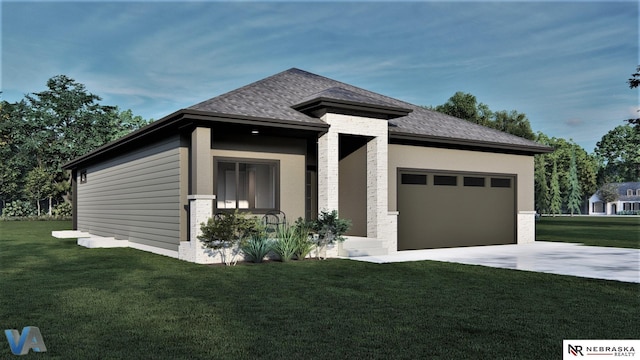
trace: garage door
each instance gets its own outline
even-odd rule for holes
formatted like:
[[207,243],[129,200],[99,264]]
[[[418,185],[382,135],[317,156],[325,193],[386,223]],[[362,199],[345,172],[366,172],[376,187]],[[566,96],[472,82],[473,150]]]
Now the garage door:
[[430,171],[401,170],[399,174],[398,185],[398,250],[407,250],[502,244],[512,244],[516,242],[515,227],[515,191],[516,179],[514,175],[463,173],[454,173]]

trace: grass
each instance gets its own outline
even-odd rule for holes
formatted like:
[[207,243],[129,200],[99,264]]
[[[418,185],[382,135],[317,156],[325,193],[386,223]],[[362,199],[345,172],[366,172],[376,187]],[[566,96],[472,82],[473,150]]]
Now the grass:
[[631,248],[640,249],[640,217],[601,217],[581,216],[571,217],[564,216],[560,217],[542,217],[536,224],[536,240],[547,241],[581,243],[586,245],[612,247]]
[[[640,285],[627,283],[429,261],[380,265],[340,259],[251,265],[231,267],[197,265],[132,249],[87,249],[75,245],[75,240],[54,239],[49,235],[51,230],[71,228],[69,222],[0,222],[0,330],[39,326],[47,347],[47,353],[31,353],[21,358],[58,359],[255,359],[305,358],[312,359],[408,359],[412,358],[547,359],[562,357],[562,339],[640,339]],[[7,343],[0,347],[0,358],[14,358]]]

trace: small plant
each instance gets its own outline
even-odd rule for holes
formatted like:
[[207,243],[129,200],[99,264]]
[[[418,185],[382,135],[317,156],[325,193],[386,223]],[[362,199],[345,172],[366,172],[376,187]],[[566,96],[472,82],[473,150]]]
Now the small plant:
[[236,209],[234,213],[228,213],[217,215],[216,218],[209,218],[206,224],[202,222],[201,227],[202,234],[197,237],[202,241],[204,246],[215,250],[219,250],[223,261],[227,265],[235,265],[237,262],[237,257],[240,252],[240,244],[247,239],[261,232],[261,226],[256,219],[250,218]]
[[297,249],[297,234],[295,228],[287,225],[282,225],[284,226],[279,226],[276,232],[276,237],[273,242],[272,246],[272,250],[279,256],[281,261],[286,262],[292,259]]
[[308,255],[313,249],[315,245],[312,239],[311,233],[313,232],[313,222],[305,220],[300,217],[296,221],[293,226],[295,230],[296,234],[296,249],[294,253],[296,259],[301,260],[305,259]]
[[15,200],[5,205],[5,206],[2,210],[2,217],[28,217],[36,215],[36,210],[32,204],[26,201],[19,200]]
[[71,217],[72,215],[72,206],[70,203],[64,202],[55,206],[52,211],[53,216],[60,217]]
[[248,257],[248,260],[257,263],[261,263],[266,256],[271,250],[273,241],[259,234],[253,236],[241,244],[240,248],[244,254]]
[[342,236],[351,227],[351,221],[346,219],[339,219],[337,209],[330,212],[322,210],[314,224],[314,230],[319,234],[317,242],[316,254],[319,260],[321,257],[321,253],[325,250],[327,245],[336,242],[342,242],[346,239]]

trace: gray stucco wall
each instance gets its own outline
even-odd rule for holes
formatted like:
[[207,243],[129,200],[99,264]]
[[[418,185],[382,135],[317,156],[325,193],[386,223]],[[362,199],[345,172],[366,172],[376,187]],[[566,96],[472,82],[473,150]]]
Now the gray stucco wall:
[[[176,136],[84,169],[78,169],[77,208],[78,230],[86,231],[99,236],[110,237],[165,249],[177,251],[181,235],[180,230],[181,205],[180,192],[181,177],[180,156],[180,138]],[[80,183],[80,174],[86,170],[86,183]]]

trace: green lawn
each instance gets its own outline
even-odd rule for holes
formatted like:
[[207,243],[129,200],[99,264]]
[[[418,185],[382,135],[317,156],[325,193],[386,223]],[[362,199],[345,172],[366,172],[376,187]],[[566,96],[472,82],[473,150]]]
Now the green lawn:
[[564,216],[560,217],[542,217],[536,224],[536,240],[547,241],[582,243],[586,245],[615,247],[632,248],[640,248],[640,217],[593,217],[583,216],[569,217]]
[[[561,359],[563,339],[640,339],[640,285],[627,283],[427,261],[381,265],[345,260],[310,261],[226,267],[197,265],[131,249],[87,249],[75,245],[75,240],[54,239],[49,235],[51,230],[71,228],[69,222],[0,222],[0,328],[21,330],[26,326],[39,326],[47,347],[47,353],[32,353],[21,358],[56,359],[382,359],[418,358],[467,359]],[[3,337],[0,358],[15,359]]]

